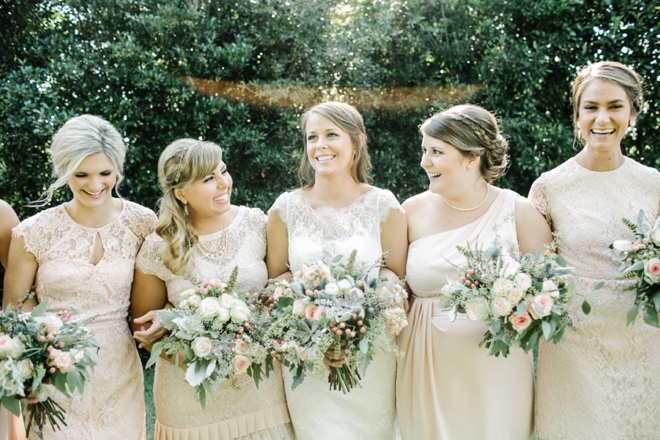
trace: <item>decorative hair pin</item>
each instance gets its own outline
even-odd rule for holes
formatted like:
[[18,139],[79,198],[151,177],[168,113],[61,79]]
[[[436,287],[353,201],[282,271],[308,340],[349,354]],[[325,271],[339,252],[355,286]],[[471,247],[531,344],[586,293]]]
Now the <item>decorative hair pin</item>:
[[185,165],[188,151],[190,149],[191,145],[189,144],[185,146],[181,155],[181,159],[177,167],[177,168],[174,179],[174,183],[178,183],[181,175],[181,173]]

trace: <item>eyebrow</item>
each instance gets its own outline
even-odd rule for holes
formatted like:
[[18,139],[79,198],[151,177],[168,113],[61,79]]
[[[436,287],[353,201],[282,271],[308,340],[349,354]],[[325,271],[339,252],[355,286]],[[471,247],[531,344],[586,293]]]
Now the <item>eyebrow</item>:
[[[610,101],[606,104],[620,103],[618,102],[625,102],[625,100],[623,99],[616,99],[614,100]],[[598,101],[586,100],[582,102],[585,104],[589,103],[590,104],[598,104]]]

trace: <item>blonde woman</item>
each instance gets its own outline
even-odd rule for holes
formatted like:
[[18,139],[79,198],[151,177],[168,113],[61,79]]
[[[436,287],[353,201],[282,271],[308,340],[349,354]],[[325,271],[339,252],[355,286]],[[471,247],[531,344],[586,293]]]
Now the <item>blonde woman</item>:
[[[29,310],[42,301],[47,300],[49,309],[60,310],[72,305],[87,317],[96,317],[88,326],[101,346],[99,364],[94,370],[83,394],[76,394],[69,399],[50,388],[51,394],[66,412],[66,425],[54,431],[48,426],[44,427],[44,437],[50,439],[145,439],[145,414],[142,367],[126,320],[136,255],[144,239],[153,229],[157,218],[152,211],[134,203],[112,196],[123,178],[123,166],[126,149],[119,133],[110,123],[96,116],[84,115],[70,119],[53,137],[50,152],[56,181],[49,187],[41,201],[46,204],[58,188],[67,184],[73,196],[68,202],[45,210],[23,221],[14,229],[4,286],[5,306],[19,302],[34,288],[36,296],[24,302],[24,310]],[[32,432],[29,438],[37,438]]]
[[[197,279],[228,279],[235,266],[239,267],[237,285],[239,290],[254,291],[262,289],[268,280],[264,258],[266,249],[265,228],[266,217],[260,209],[231,205],[232,179],[222,158],[222,149],[214,143],[182,138],[170,144],[161,155],[158,166],[159,183],[163,194],[160,204],[159,219],[155,232],[148,237],[138,257],[132,296],[132,312],[137,318],[134,323],[135,337],[147,349],[163,332],[155,311],[180,304],[180,293],[192,287]],[[252,379],[246,376],[235,390],[230,383],[223,383],[214,394],[206,399],[206,409],[201,408],[194,390],[185,380],[185,372],[177,369],[171,359],[161,358],[157,363],[153,391],[156,411],[155,440],[166,440],[180,438],[203,438],[208,440],[251,439],[294,439],[285,401],[281,372],[278,368],[256,388]]]

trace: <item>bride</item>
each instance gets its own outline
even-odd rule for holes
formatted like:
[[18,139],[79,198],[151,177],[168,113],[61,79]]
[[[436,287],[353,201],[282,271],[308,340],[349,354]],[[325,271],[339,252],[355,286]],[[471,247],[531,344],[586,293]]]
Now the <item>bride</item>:
[[[385,266],[371,274],[394,278],[404,276],[407,249],[406,222],[402,209],[392,193],[367,184],[367,173],[371,167],[367,149],[364,122],[357,110],[348,104],[329,102],[314,106],[302,116],[301,123],[305,149],[299,171],[304,187],[281,195],[270,209],[267,227],[267,263],[269,278],[285,278],[303,266],[341,254],[347,256],[355,249],[359,260],[369,265],[385,255]],[[327,379],[309,376],[293,391],[291,373],[284,371],[285,389],[290,414],[298,440],[350,438],[390,439],[394,438],[396,358],[383,353],[375,356],[361,383],[362,387],[345,394],[329,390]],[[326,365],[341,366],[339,362],[327,355]]]

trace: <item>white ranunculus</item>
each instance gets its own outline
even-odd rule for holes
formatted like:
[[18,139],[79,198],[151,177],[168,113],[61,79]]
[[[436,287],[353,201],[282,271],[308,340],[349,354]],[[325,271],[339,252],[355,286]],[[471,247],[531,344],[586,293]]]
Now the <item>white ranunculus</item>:
[[25,358],[20,360],[16,363],[17,369],[19,376],[19,381],[23,382],[27,381],[31,376],[32,378],[33,370],[32,364],[29,359]]
[[250,316],[250,311],[249,307],[245,304],[240,302],[237,302],[234,308],[231,309],[230,314],[233,321],[237,323],[241,323],[248,320]]
[[293,314],[295,314],[299,316],[303,316],[305,314],[305,310],[309,301],[305,298],[299,298],[294,301],[293,306],[293,311],[292,309]]
[[498,297],[493,301],[492,305],[492,309],[495,315],[500,316],[506,316],[510,314],[512,310],[512,305],[506,298],[502,297]]
[[232,295],[228,294],[222,294],[219,299],[219,304],[223,307],[227,309],[231,309],[234,305],[236,302],[236,300]]
[[215,320],[221,323],[223,323],[227,322],[230,318],[230,314],[229,310],[223,307],[220,307],[217,314],[215,318]]
[[471,300],[467,303],[465,308],[468,316],[471,320],[476,321],[484,321],[488,319],[489,315],[489,306],[487,302],[484,298],[478,298]]
[[0,359],[12,358],[15,359],[19,357],[23,352],[24,346],[20,340],[13,338],[7,334],[0,334]]
[[656,246],[660,246],[660,227],[657,228],[652,230],[651,230],[649,234],[649,241]]
[[194,353],[198,357],[203,358],[207,356],[212,352],[213,346],[212,342],[209,338],[205,337],[197,337],[193,342],[191,347]]
[[543,283],[542,287],[542,291],[548,294],[550,297],[555,298],[559,297],[559,291],[557,285],[551,280],[545,280]]
[[209,297],[202,299],[199,305],[198,310],[199,315],[204,319],[209,319],[213,318],[218,315],[219,311],[221,307],[217,299],[212,297]]

